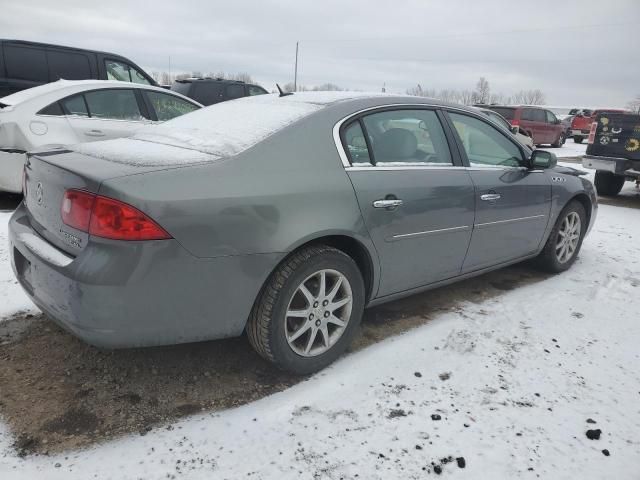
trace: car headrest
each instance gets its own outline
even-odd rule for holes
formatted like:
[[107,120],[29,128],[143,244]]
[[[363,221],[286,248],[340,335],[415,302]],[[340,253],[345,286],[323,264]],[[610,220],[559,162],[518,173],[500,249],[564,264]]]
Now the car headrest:
[[377,153],[381,156],[380,161],[388,161],[409,159],[414,157],[417,149],[418,144],[415,135],[406,129],[398,128],[392,128],[382,134],[378,143]]

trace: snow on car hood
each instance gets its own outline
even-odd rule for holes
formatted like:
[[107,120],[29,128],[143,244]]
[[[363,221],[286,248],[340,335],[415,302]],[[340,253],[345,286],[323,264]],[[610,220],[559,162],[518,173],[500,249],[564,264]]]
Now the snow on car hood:
[[281,129],[339,99],[335,96],[294,96],[280,97],[276,95],[261,95],[221,103],[192,112],[159,125],[148,126],[141,129],[131,138],[81,144],[70,147],[76,152],[116,162],[141,165],[167,165],[205,162],[236,155],[251,147]]

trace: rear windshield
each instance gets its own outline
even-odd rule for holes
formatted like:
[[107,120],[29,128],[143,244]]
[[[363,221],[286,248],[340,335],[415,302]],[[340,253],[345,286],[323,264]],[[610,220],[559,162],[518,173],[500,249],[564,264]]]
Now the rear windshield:
[[[213,155],[212,159],[236,155],[249,148],[276,132],[304,117],[324,107],[324,105],[302,101],[302,96],[289,96],[281,98],[274,94],[248,97],[221,103],[177,117],[162,124],[145,127],[131,138],[137,142],[135,158],[125,162],[134,164],[155,164],[155,160],[145,158],[145,152],[157,150],[161,144],[197,153],[175,163],[188,163],[204,160],[202,154]],[[75,151],[114,161],[123,161],[124,156],[131,156],[125,142],[115,143],[105,142],[92,142],[74,146]],[[139,144],[148,143],[147,149]]]
[[515,110],[514,108],[504,107],[496,107],[490,106],[489,109],[500,114],[503,117],[508,120],[514,120]]

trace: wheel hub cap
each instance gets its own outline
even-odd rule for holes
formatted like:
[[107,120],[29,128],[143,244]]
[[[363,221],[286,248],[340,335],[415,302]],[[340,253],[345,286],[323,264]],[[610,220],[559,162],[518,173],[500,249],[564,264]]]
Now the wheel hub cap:
[[290,300],[285,317],[285,333],[287,341],[290,347],[296,354],[307,357],[316,356],[326,352],[334,345],[343,334],[351,315],[353,300],[351,287],[346,277],[338,271],[330,269],[323,269],[309,276],[298,286]]
[[581,223],[580,216],[575,212],[570,212],[563,220],[558,233],[555,250],[557,260],[561,263],[566,263],[574,256],[577,250],[580,239],[581,229]]

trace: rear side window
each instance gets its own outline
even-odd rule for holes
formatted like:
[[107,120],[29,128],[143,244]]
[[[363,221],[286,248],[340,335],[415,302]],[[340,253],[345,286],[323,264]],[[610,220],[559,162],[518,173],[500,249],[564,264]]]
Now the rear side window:
[[40,115],[61,116],[65,114],[64,113],[61,106],[60,106],[59,102],[55,102],[40,110],[37,114]]
[[532,121],[545,123],[547,122],[546,118],[545,111],[540,109],[534,109],[524,108],[522,114],[521,119],[527,121]]
[[140,121],[144,118],[140,112],[134,91],[129,89],[113,89],[109,90],[100,90],[84,93],[91,117],[109,119],[136,121]]
[[245,89],[244,85],[228,85],[226,88],[226,95],[228,99],[233,99],[243,97],[245,96]]
[[370,158],[367,145],[364,134],[359,121],[357,121],[348,126],[344,132],[344,141],[350,160],[353,165],[371,164]]
[[470,116],[453,113],[449,114],[471,166],[477,167],[508,166],[516,167],[521,165],[523,160],[521,150],[504,135],[492,126],[480,120]]
[[62,105],[66,113],[71,115],[88,116],[88,112],[85,101],[83,95],[77,95],[64,99],[60,102]]
[[47,52],[50,81],[55,81],[61,79],[74,80],[91,79],[91,74],[90,65],[87,56],[79,53],[56,51]]
[[166,121],[185,114],[197,109],[197,106],[178,97],[173,95],[152,91],[145,92],[156,114],[158,121]]
[[186,96],[188,96],[190,87],[191,87],[191,83],[185,82],[176,82],[172,85],[171,90]]
[[513,108],[499,107],[491,107],[490,109],[495,112],[496,112],[506,119],[509,120],[513,120],[515,117],[515,109]]
[[193,84],[193,93],[190,97],[205,105],[210,105],[221,101],[222,90],[220,85],[212,82],[197,82]]
[[449,165],[453,164],[444,132],[435,112],[428,110],[418,110],[399,110],[387,111],[366,115],[362,120],[371,146],[374,164],[380,166],[391,165],[420,164],[442,164]]
[[8,45],[4,45],[4,52],[5,66],[8,78],[40,82],[48,82],[48,76],[46,55],[44,49],[23,47]]

